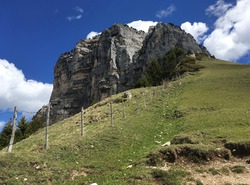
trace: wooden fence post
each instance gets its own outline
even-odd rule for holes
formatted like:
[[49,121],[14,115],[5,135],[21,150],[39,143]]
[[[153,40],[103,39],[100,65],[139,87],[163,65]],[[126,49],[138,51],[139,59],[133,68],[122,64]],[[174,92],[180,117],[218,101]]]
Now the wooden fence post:
[[153,87],[153,99],[155,97],[156,93],[156,89],[157,88]]
[[15,134],[16,128],[17,113],[16,106],[14,108],[14,114],[13,125],[11,137],[9,145],[7,151],[8,152],[10,153],[12,150],[13,145],[14,141]]
[[49,138],[48,133],[49,132],[48,129],[50,122],[50,104],[51,106],[50,101],[47,107],[47,116],[46,127],[45,142],[45,149],[48,150],[49,148],[49,139],[48,136]]
[[136,103],[136,111],[139,116],[139,104],[138,99],[139,98],[135,97]]
[[81,113],[81,136],[84,136],[84,109],[82,106]]
[[112,101],[110,101],[110,112],[111,122],[111,126],[114,127],[113,118],[113,108]]
[[145,98],[145,94],[144,91],[142,95],[143,95],[144,108],[146,109],[147,108]]
[[126,118],[125,107],[125,100],[122,101],[123,107],[123,118],[125,119]]
[[166,113],[166,109],[165,100],[163,100],[163,115],[164,117]]

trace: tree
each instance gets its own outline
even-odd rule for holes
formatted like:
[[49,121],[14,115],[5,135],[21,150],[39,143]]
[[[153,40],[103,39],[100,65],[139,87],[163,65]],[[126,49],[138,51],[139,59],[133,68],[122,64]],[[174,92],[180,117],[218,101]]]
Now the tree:
[[8,146],[10,139],[12,131],[12,124],[13,120],[11,118],[5,125],[3,128],[3,129],[0,136],[0,147],[1,149],[7,146]]
[[44,123],[41,118],[37,117],[33,117],[32,121],[30,122],[28,127],[27,130],[28,135],[30,135],[34,133],[39,129],[44,127],[45,126]]
[[174,48],[165,54],[163,58],[155,59],[154,58],[148,67],[144,76],[137,81],[136,87],[140,87],[153,86],[161,85],[162,81],[168,79],[170,80],[176,76],[179,76],[181,72],[181,68],[183,64],[184,59],[186,55],[185,51],[183,49],[179,48]]
[[148,68],[147,72],[147,76],[149,84],[155,86],[160,85],[162,78],[163,71],[158,61],[159,60],[154,59],[151,63],[149,67]]
[[[39,129],[44,127],[45,125],[41,118],[34,116],[30,122],[27,121],[25,117],[23,117],[19,120],[15,133],[15,139],[14,143],[18,142],[28,137],[34,133]],[[2,132],[0,134],[0,149],[1,149],[9,145],[9,142],[11,137],[13,126],[13,119],[10,119],[5,125],[3,128]]]
[[18,123],[18,129],[16,134],[18,138],[18,140],[21,140],[27,138],[29,135],[28,131],[29,129],[29,124],[24,116],[23,116]]
[[166,54],[161,61],[162,63],[162,67],[164,71],[163,74],[163,78],[168,79],[166,78],[170,79],[177,75],[179,75],[180,71],[180,66],[182,63],[183,59],[186,55],[184,50],[180,48],[175,48],[166,53]]

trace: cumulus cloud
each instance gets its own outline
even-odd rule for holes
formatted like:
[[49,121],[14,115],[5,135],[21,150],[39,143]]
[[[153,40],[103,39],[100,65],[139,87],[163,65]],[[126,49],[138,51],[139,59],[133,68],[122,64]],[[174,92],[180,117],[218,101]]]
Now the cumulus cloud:
[[204,41],[204,39],[208,36],[204,34],[208,31],[208,28],[206,24],[201,22],[194,22],[192,25],[190,22],[186,22],[182,24],[181,23],[181,28],[192,35],[198,43],[200,43]]
[[129,26],[135,28],[135,29],[145,31],[143,32],[148,32],[149,27],[151,26],[155,26],[158,22],[148,21],[136,20],[138,21],[133,21],[133,22],[126,24]]
[[86,37],[86,39],[90,39],[96,36],[97,35],[102,34],[99,32],[91,31]]
[[161,18],[159,19],[167,17],[173,13],[176,9],[177,8],[173,5],[170,5],[167,9],[158,11],[156,14],[156,17]]
[[[250,31],[250,0],[238,0],[235,5],[227,4],[225,5],[224,1],[220,0],[216,4],[209,7],[206,11],[212,12],[213,15],[218,16],[214,24],[215,29],[212,32],[204,41],[204,46],[209,50],[211,54],[215,55],[218,58],[228,60],[235,61],[242,57],[250,51],[250,39],[249,35]],[[221,15],[216,11],[220,9],[225,10]],[[217,8],[210,8],[215,7]]]
[[52,90],[52,84],[43,83],[33,80],[27,80],[24,75],[22,71],[16,68],[14,64],[7,61],[8,60],[0,59],[0,82],[1,86],[0,97],[0,110],[11,110],[15,105],[19,111],[35,112],[39,110],[42,106],[48,103]]

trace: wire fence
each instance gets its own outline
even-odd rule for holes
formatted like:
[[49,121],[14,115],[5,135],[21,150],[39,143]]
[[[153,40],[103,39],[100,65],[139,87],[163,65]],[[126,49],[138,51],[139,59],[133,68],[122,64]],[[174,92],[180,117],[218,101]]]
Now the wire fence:
[[[154,102],[154,107],[158,107],[162,111],[161,116],[165,116],[167,109],[167,104],[166,99],[170,93],[168,89],[173,89],[168,87],[170,85],[168,83],[158,87],[153,87],[147,90],[146,89],[142,89],[136,92],[133,96],[124,99],[124,97],[112,96],[103,101],[96,104],[89,109],[84,111],[83,107],[81,113],[77,115],[78,118],[77,123],[81,123],[81,136],[84,136],[84,125],[86,125],[94,122],[98,122],[109,117],[110,119],[110,124],[113,128],[116,124],[116,119],[121,120],[120,114],[124,120],[129,116],[141,115],[145,114],[144,110],[151,111],[151,107],[150,102]],[[48,107],[47,111],[46,130],[46,150],[49,150],[48,143],[49,143],[48,138],[48,129],[50,125],[50,121],[51,117],[57,115],[53,113],[53,115],[50,114],[50,103],[46,106]],[[15,112],[16,113],[36,114],[37,112],[28,111],[24,110],[18,110],[14,109],[14,111],[9,111],[0,113],[0,115],[12,115],[16,118]],[[90,112],[98,107],[103,107],[103,110],[97,110],[96,116],[91,113],[85,114],[84,112]],[[181,83],[170,86],[174,88],[181,85]],[[127,99],[131,99],[129,104],[125,103]],[[57,114],[62,115],[64,114]]]
[[5,113],[0,113],[0,116],[5,115],[9,115],[14,113],[12,112],[3,112]]

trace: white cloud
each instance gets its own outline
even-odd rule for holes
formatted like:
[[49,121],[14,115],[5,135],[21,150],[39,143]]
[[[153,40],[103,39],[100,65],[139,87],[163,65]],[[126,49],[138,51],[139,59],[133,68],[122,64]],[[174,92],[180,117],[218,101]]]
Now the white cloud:
[[228,9],[232,7],[233,5],[229,3],[225,3],[224,0],[219,0],[215,3],[217,4],[211,5],[206,9],[206,13],[207,15],[211,15],[218,16],[218,17],[222,15],[228,11]]
[[83,9],[78,6],[74,8],[76,12],[83,13],[84,12]]
[[82,13],[84,12],[82,8],[78,6],[74,7],[74,10],[76,15],[68,16],[66,18],[67,20],[71,22],[71,21],[76,20],[78,20],[82,18]]
[[91,31],[86,37],[86,39],[90,39],[96,36],[97,35],[102,34],[99,32],[100,33],[93,31]]
[[[148,32],[149,27],[151,26],[155,26],[158,22],[148,21],[136,20],[138,21],[134,21],[126,24],[130,27],[132,27],[138,30],[139,31],[141,30],[145,32]],[[91,31],[86,37],[87,39],[92,38],[97,35],[101,34],[101,32]]]
[[67,19],[69,21],[78,20],[82,18],[82,15],[78,14],[80,15],[72,16],[68,16]]
[[126,24],[129,26],[135,28],[135,29],[145,31],[143,32],[148,32],[149,27],[151,26],[155,26],[158,22],[148,21],[136,20],[138,21],[133,21],[133,22]]
[[161,19],[162,18],[164,18],[172,14],[176,9],[174,5],[170,5],[167,9],[158,11],[156,14],[156,18],[157,17]]
[[206,24],[201,22],[194,22],[192,25],[190,22],[186,22],[182,24],[181,23],[181,28],[192,35],[198,43],[200,43],[208,36],[206,35],[205,34],[208,30],[208,28]]
[[35,112],[39,110],[42,106],[48,103],[52,90],[52,84],[50,84],[34,81],[36,80],[27,80],[21,70],[17,69],[13,63],[10,63],[6,60],[0,58],[0,82],[1,86],[0,97],[0,110],[5,110],[12,109],[15,105],[19,111]]
[[215,23],[214,24],[215,28],[210,35],[206,38],[204,42],[204,46],[209,50],[211,54],[215,55],[218,58],[228,60],[235,61],[242,57],[250,51],[250,39],[249,35],[250,31],[250,0],[238,0],[235,6],[227,5],[231,8],[225,8],[225,5],[222,0],[220,0],[215,4],[218,4],[216,9],[220,9],[226,10],[219,17],[216,10],[215,11],[214,15],[217,15],[218,17]]

